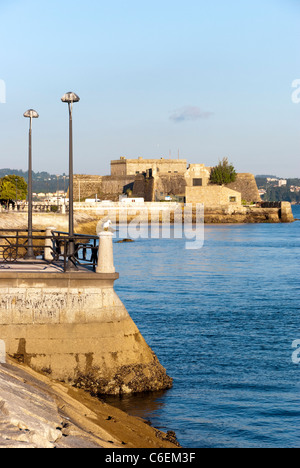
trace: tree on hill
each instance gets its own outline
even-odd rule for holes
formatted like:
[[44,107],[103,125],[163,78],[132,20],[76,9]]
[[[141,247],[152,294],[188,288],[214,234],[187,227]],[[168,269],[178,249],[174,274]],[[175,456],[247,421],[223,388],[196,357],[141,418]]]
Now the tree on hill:
[[5,203],[8,206],[10,202],[14,202],[17,200],[26,200],[28,190],[27,189],[27,184],[24,178],[19,176],[13,175],[9,175],[0,179],[0,201]]
[[210,181],[212,184],[219,185],[225,185],[235,181],[237,177],[237,174],[233,165],[229,163],[228,158],[223,158],[223,160],[218,162],[220,163],[211,170]]

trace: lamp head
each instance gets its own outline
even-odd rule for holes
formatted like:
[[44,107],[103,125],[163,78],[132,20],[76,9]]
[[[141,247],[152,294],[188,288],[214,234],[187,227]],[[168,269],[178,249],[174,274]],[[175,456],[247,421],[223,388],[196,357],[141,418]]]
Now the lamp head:
[[72,92],[68,92],[70,93],[66,93],[62,98],[62,102],[69,103],[69,104],[72,103],[79,102],[80,100],[79,96]]
[[39,115],[35,110],[31,109],[29,110],[24,113],[24,117],[29,118],[39,118]]

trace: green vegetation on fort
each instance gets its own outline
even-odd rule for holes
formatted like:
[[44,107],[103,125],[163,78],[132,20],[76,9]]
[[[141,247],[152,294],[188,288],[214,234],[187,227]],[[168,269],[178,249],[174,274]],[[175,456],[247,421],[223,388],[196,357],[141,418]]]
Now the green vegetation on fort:
[[228,158],[223,158],[222,161],[219,161],[219,164],[212,169],[210,177],[210,182],[213,184],[220,185],[224,185],[229,184],[236,181],[237,175],[237,174],[234,167],[230,162],[229,164]]

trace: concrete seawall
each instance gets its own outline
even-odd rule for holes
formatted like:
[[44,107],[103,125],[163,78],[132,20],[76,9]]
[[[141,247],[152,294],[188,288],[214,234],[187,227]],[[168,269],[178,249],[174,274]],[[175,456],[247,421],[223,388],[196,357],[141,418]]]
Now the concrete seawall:
[[[0,339],[5,345],[7,355],[54,379],[70,383],[87,390],[94,395],[131,393],[166,389],[172,387],[172,381],[140,333],[123,304],[114,290],[114,281],[120,277],[113,268],[112,248],[108,250],[108,243],[112,243],[112,237],[104,233],[104,240],[99,242],[104,251],[98,257],[103,264],[98,266],[96,273],[86,271],[58,272],[49,267],[30,265],[26,266],[10,265],[8,269],[0,270]],[[107,272],[102,272],[104,265]]]
[[278,203],[267,203],[260,206],[253,205],[247,206],[228,206],[222,207],[218,206],[205,208],[205,223],[209,224],[250,223],[290,223],[294,222],[294,218],[291,205],[289,202],[280,202]]

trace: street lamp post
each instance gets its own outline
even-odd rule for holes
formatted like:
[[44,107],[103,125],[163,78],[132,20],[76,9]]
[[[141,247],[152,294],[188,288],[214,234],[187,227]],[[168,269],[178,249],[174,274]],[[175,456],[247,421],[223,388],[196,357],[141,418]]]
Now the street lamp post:
[[33,237],[32,214],[32,118],[39,118],[39,114],[35,110],[31,109],[24,113],[24,117],[28,118],[30,119],[29,134],[29,152],[28,175],[28,249],[26,254],[25,259],[30,260],[34,260],[35,258],[33,248]]
[[[69,113],[69,237],[74,237],[74,209],[73,205],[74,201],[73,178],[73,103],[79,102],[80,98],[73,92],[69,92],[64,95],[61,100],[65,103],[68,103]],[[74,254],[74,243],[75,242],[71,241],[69,247],[69,254],[72,255]],[[75,268],[75,266],[71,259],[70,261],[69,259],[67,268],[70,270]]]

